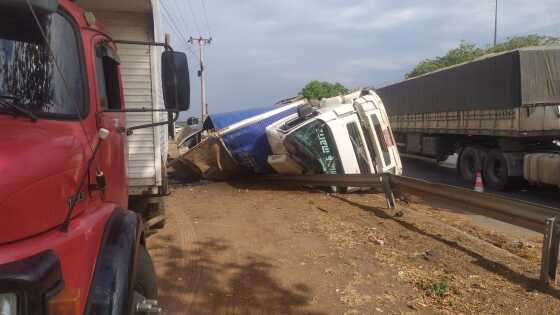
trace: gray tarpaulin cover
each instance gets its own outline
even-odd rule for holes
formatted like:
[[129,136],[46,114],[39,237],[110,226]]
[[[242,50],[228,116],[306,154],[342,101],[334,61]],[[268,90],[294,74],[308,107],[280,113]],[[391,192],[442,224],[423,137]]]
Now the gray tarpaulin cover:
[[540,47],[536,48],[528,48],[487,56],[471,62],[447,68],[381,88],[377,90],[384,103],[390,115],[414,113],[424,113],[465,110],[502,109],[515,108],[523,105],[544,104],[560,104],[560,47]]

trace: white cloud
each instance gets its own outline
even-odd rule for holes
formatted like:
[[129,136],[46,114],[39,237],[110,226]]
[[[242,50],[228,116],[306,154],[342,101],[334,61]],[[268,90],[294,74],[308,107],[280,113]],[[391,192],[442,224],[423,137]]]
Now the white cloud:
[[[208,94],[211,110],[220,111],[258,104],[267,104],[281,97],[285,97],[297,92],[308,80],[317,79],[337,81],[354,86],[374,85],[378,86],[401,79],[419,60],[443,54],[463,39],[484,46],[491,42],[493,32],[494,0],[399,0],[245,0],[241,1],[221,0],[205,0],[214,39],[213,44],[206,50],[209,62],[208,85]],[[560,35],[560,0],[499,0],[499,38],[536,32],[545,32],[550,35]],[[196,35],[188,15],[176,14],[190,30],[187,36]],[[163,0],[178,7],[186,6],[186,0]],[[198,80],[193,80],[193,101],[198,99]],[[191,1],[196,11],[198,1]],[[199,18],[198,25],[204,27],[203,20]],[[201,17],[202,11],[197,11],[197,17]]]

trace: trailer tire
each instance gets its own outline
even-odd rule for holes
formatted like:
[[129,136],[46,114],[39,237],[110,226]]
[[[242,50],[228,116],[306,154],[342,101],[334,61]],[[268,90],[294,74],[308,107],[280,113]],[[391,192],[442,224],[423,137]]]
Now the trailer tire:
[[484,157],[483,150],[474,146],[469,146],[463,149],[459,157],[459,162],[457,168],[461,177],[466,180],[470,182],[474,182],[476,174],[476,172],[482,170],[483,166],[483,161]]
[[484,169],[483,175],[484,183],[487,187],[498,190],[505,190],[510,184],[509,172],[506,158],[503,153],[500,149],[494,149],[490,151],[485,160]]
[[158,291],[155,271],[152,260],[147,250],[143,245],[138,245],[138,251],[136,257],[136,269],[134,281],[134,290],[145,298],[148,299],[157,299],[158,295]]
[[162,180],[160,192],[161,195],[168,195],[169,193],[169,180],[167,170],[167,162],[163,161],[161,165],[161,174]]

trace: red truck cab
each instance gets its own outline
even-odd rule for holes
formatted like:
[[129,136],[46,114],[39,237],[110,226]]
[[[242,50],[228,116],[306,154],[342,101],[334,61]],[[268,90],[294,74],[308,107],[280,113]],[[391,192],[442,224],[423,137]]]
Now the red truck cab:
[[[157,296],[150,259],[144,247],[142,220],[139,215],[127,209],[128,203],[126,160],[127,136],[135,128],[127,128],[118,56],[114,42],[92,16],[69,0],[4,0],[0,5],[0,314],[127,314],[156,308],[152,299]],[[188,71],[185,54],[171,51],[166,44],[138,43],[148,45],[162,45],[169,49],[162,55],[162,76],[166,109],[176,114],[188,108]]]

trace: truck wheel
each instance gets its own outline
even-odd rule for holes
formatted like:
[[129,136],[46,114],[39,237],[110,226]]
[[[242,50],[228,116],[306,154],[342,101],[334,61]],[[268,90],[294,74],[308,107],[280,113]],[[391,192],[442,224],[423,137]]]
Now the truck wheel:
[[155,300],[158,296],[158,292],[156,280],[156,276],[152,260],[147,250],[143,245],[139,245],[136,260],[136,272],[134,282],[134,291],[141,295],[146,299],[151,299]]
[[507,161],[501,150],[495,149],[491,150],[485,160],[484,170],[483,174],[484,184],[490,188],[498,190],[504,190],[510,184],[508,183],[509,179]]
[[162,180],[160,194],[165,195],[167,195],[169,192],[169,180],[167,172],[167,162],[162,162],[161,167]]
[[154,201],[156,201],[155,203],[151,203],[150,205],[148,218],[150,219],[161,216],[164,218],[160,221],[149,227],[152,229],[163,229],[165,226],[166,221],[165,218],[165,198],[161,197],[159,197]]
[[482,170],[483,150],[473,146],[469,146],[464,149],[461,153],[459,158],[459,162],[457,166],[460,176],[464,179],[470,182],[474,182],[475,178],[476,172]]

